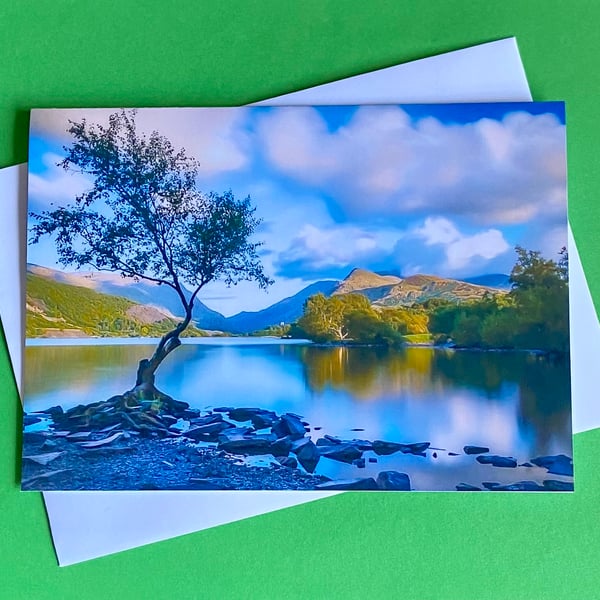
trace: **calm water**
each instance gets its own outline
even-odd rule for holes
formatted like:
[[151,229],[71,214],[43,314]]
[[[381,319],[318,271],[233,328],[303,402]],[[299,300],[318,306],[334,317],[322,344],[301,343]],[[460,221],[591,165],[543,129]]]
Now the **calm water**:
[[[157,373],[157,387],[201,410],[223,405],[260,407],[280,413],[288,411],[303,415],[311,426],[323,429],[310,432],[314,440],[326,433],[342,437],[405,442],[429,441],[437,451],[428,451],[426,458],[400,454],[380,458],[363,469],[322,458],[316,471],[337,479],[376,475],[380,470],[395,469],[409,473],[415,489],[452,489],[460,481],[479,485],[483,481],[509,482],[549,478],[544,470],[534,468],[505,469],[477,464],[473,457],[448,455],[449,451],[461,453],[464,444],[487,445],[493,453],[514,456],[520,463],[539,455],[563,453],[571,456],[570,395],[568,364],[524,353],[474,352],[415,347],[399,351],[370,348],[324,348],[301,343],[269,339],[191,339],[167,358]],[[76,342],[26,347],[27,370],[25,409],[29,412],[60,404],[65,408],[106,398],[132,388],[139,359],[149,356],[155,346],[147,340],[129,340],[125,343]]]

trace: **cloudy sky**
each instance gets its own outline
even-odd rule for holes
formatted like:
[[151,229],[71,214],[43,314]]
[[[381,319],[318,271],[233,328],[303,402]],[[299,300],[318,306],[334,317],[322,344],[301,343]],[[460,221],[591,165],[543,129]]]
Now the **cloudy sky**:
[[[228,316],[242,310],[259,310],[320,279],[341,279],[354,267],[404,275],[423,273],[459,278],[491,273],[509,273],[514,261],[514,246],[519,244],[554,258],[566,241],[566,175],[564,109],[562,103],[316,107],[250,107],[231,109],[140,109],[136,117],[137,127],[146,132],[157,131],[200,161],[199,188],[204,191],[233,191],[239,198],[249,195],[263,221],[256,238],[264,242],[262,257],[266,271],[277,281],[266,293],[247,283],[228,288],[218,282],[207,285],[199,297],[209,306]],[[57,165],[70,141],[68,119],[104,123],[114,110],[42,110],[32,111],[29,184],[30,210],[39,211],[70,202],[91,184],[87,175],[66,172]],[[29,247],[29,261],[57,269],[51,240]]]

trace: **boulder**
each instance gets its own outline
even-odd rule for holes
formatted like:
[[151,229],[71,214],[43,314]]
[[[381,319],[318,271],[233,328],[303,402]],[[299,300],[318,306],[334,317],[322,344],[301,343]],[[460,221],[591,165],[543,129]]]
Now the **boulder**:
[[461,483],[455,486],[457,491],[481,491],[481,488],[465,483]]
[[549,473],[556,475],[573,476],[573,466],[572,459],[564,454],[559,455],[545,456],[534,458],[530,462],[537,466],[546,468]]
[[299,439],[304,437],[306,433],[305,428],[301,420],[294,415],[288,413],[284,414],[272,424],[272,431],[279,437],[289,436],[293,439]]
[[369,477],[370,478],[359,478],[347,480],[335,480],[322,483],[315,486],[315,489],[324,491],[343,490],[378,490],[377,484],[373,478]]
[[362,451],[352,444],[342,444],[340,445],[325,447],[321,447],[320,452],[321,455],[334,460],[350,464],[355,460],[362,457]]
[[56,405],[48,408],[42,411],[44,413],[54,418],[57,417],[62,416],[64,413],[63,408],[60,406]]
[[489,448],[481,446],[469,445],[467,445],[463,447],[463,449],[464,453],[468,455],[472,455],[488,453],[490,450]]
[[36,423],[41,422],[42,418],[38,416],[34,415],[25,414],[24,416],[23,414],[23,425],[24,427],[35,424]]
[[[226,442],[240,438],[252,435],[254,429],[250,427],[235,427],[224,430],[218,436],[218,442]],[[276,436],[273,436],[273,441],[277,440]]]
[[320,459],[320,455],[319,450],[315,444],[308,438],[304,438],[296,441],[292,444],[291,451],[296,454],[298,461],[307,472],[313,473]]
[[387,491],[410,491],[411,489],[410,480],[407,474],[395,471],[381,471],[377,478],[377,485],[379,489]]
[[278,439],[270,445],[269,452],[274,456],[288,456],[289,453],[292,447],[292,439],[288,436]]
[[363,458],[359,458],[352,461],[352,464],[358,468],[365,468],[366,464],[365,459]]
[[514,458],[510,457],[506,457],[495,455],[480,455],[475,459],[481,464],[489,464],[496,467],[512,468],[516,468],[517,462]]

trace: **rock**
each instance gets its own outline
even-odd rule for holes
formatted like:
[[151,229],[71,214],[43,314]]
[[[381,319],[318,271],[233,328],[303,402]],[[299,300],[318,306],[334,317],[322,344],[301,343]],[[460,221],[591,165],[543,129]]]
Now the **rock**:
[[365,460],[364,458],[359,458],[352,461],[352,464],[358,468],[365,468],[366,465]]
[[379,489],[389,491],[410,491],[411,488],[409,476],[407,474],[395,471],[381,471],[377,478],[377,485]]
[[24,415],[23,416],[23,426],[25,427],[42,421],[42,418],[38,416],[26,414]]
[[532,481],[521,481],[510,484],[495,486],[491,491],[543,491],[545,488]]
[[278,439],[270,445],[269,452],[274,456],[288,456],[292,446],[292,439],[288,436]]
[[321,455],[334,460],[350,464],[355,460],[362,457],[362,451],[352,444],[343,444],[341,445],[326,447],[322,447],[320,451]]
[[463,447],[463,449],[464,453],[468,455],[472,455],[488,453],[490,450],[489,448],[481,446],[469,445],[467,445]]
[[296,458],[288,456],[284,456],[282,457],[278,457],[277,460],[281,465],[285,467],[294,469],[298,467],[298,462]]
[[378,462],[377,458],[373,457],[369,457],[368,460],[369,463],[376,463]]
[[205,425],[201,425],[182,432],[182,436],[198,441],[216,441],[219,434],[226,430],[234,428],[233,425],[224,421],[217,421]]
[[57,405],[58,406],[53,406],[48,408],[43,411],[42,412],[49,415],[53,418],[63,416],[64,412],[62,407]]
[[393,442],[389,442],[381,440],[375,440],[372,444],[372,448],[375,453],[379,455],[388,455],[399,451],[406,454],[423,455],[425,451],[429,448],[431,442],[426,442],[407,444]]
[[72,433],[66,436],[66,440],[67,439],[71,441],[75,440],[84,440],[90,437],[91,433],[90,431],[84,431],[80,432]]
[[548,473],[556,475],[573,476],[573,466],[572,459],[564,454],[547,456],[538,457],[530,460],[530,462],[537,466],[542,467],[547,469]]
[[314,430],[318,431],[322,429],[322,427],[321,426],[317,426],[313,428],[315,429]]
[[44,451],[54,450],[58,448],[59,446],[58,442],[54,440],[50,439],[46,439],[46,440],[43,444],[41,449]]
[[308,438],[303,438],[305,439],[298,440],[292,444],[291,451],[295,453],[299,462],[306,471],[310,473],[313,473],[320,459],[320,452],[316,445]]
[[520,467],[533,467],[533,465],[529,462],[525,462],[518,465]]
[[111,443],[117,439],[122,435],[122,432],[117,432],[117,433],[102,439],[94,441],[84,442],[80,442],[79,446],[83,448],[95,448],[103,446]]
[[437,452],[433,452],[432,456],[434,457],[432,458],[437,458]]
[[448,455],[451,456],[459,456],[459,454],[454,452],[448,452]]
[[381,440],[375,440],[372,444],[372,448],[375,453],[379,455],[389,455],[397,452],[401,450],[402,444],[397,443],[393,442],[388,442]]
[[272,425],[270,424],[276,420],[277,416],[274,412],[259,408],[235,408],[228,411],[229,416],[232,420],[240,422],[257,420],[261,423],[266,422],[269,424],[256,428],[261,428]]
[[492,491],[501,486],[501,485],[503,485],[498,482],[482,482],[482,486],[487,489]]
[[51,452],[47,453],[35,455],[23,456],[23,460],[27,460],[43,466],[45,466],[52,461],[61,456],[65,452]]
[[465,483],[461,483],[455,486],[457,491],[481,491],[481,488]]
[[514,458],[510,457],[506,457],[495,455],[480,455],[475,459],[481,464],[489,464],[496,467],[512,468],[516,468],[517,462]]
[[353,428],[351,429],[349,430],[351,431],[364,431],[364,428]]
[[23,443],[30,443],[34,444],[39,443],[43,443],[47,439],[48,435],[44,432],[23,432]]
[[294,415],[287,413],[282,415],[279,419],[272,424],[272,431],[279,437],[284,437],[289,435],[292,439],[299,439],[304,437],[306,433],[304,426],[300,420]]
[[[236,439],[245,437],[252,434],[254,430],[250,427],[235,427],[222,431],[218,436],[218,442],[227,442]],[[274,435],[274,441],[277,439]]]
[[234,407],[215,407],[217,408],[213,408],[213,412],[224,413],[228,413],[233,410],[234,410]]
[[315,486],[315,489],[325,491],[332,490],[378,490],[377,484],[373,478],[369,477],[370,478],[359,478],[348,480],[335,480],[322,483]]
[[219,443],[218,449],[235,454],[252,455],[269,454],[270,445],[277,440],[273,434],[261,434],[263,435],[246,436],[231,438],[228,441]]
[[543,489],[550,491],[574,491],[574,486],[573,482],[568,482],[556,480],[543,480]]
[[360,450],[364,451],[368,451],[372,450],[372,442],[368,440],[356,439],[350,440],[343,440],[343,444],[350,444],[356,447]]
[[344,442],[339,438],[326,434],[324,437],[327,442],[329,442],[330,446],[332,444],[340,444]]
[[212,414],[191,419],[190,424],[196,426],[201,426],[210,425],[216,423],[224,422],[222,414],[218,413],[214,413],[216,414]]

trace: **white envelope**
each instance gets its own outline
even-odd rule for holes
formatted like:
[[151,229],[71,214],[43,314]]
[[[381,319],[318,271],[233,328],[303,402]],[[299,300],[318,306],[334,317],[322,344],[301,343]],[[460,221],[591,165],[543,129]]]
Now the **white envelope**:
[[[317,499],[334,494],[319,492],[135,492],[45,492],[44,497],[60,566],[67,565]],[[279,97],[259,104],[311,104],[374,103],[528,101],[531,97],[515,41],[511,38],[386,69]],[[600,328],[574,244],[570,249],[571,269],[571,294],[574,432],[600,426],[600,407],[594,407],[592,366],[588,364],[600,349]],[[0,255],[0,281],[20,281],[25,260],[26,184],[26,164],[0,170],[1,208],[0,239],[4,241],[4,248]],[[23,343],[21,336],[23,318],[20,297],[12,290],[0,290],[0,310],[13,367],[20,384]]]

